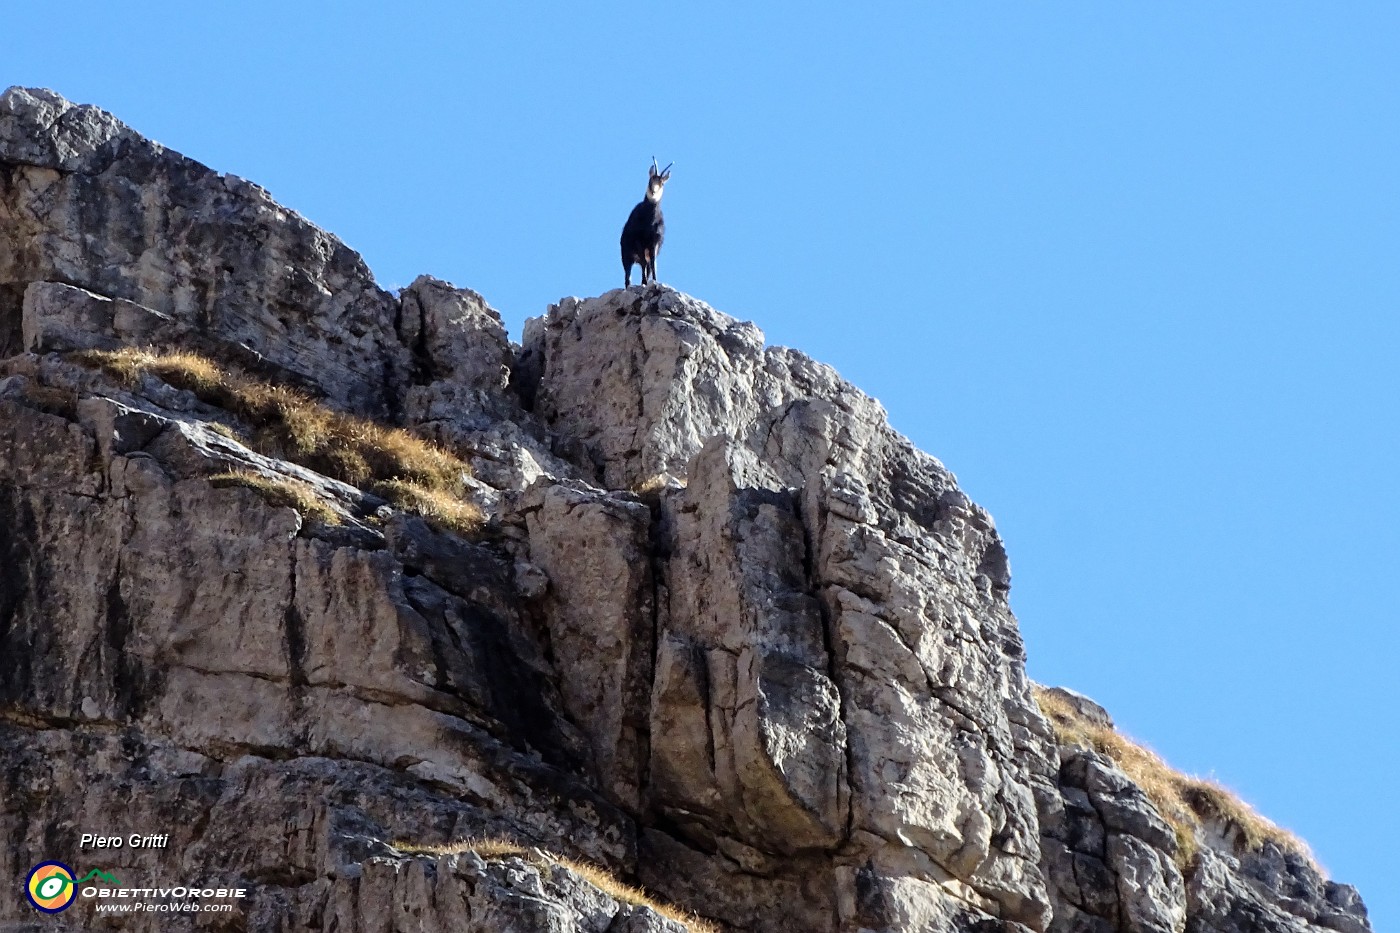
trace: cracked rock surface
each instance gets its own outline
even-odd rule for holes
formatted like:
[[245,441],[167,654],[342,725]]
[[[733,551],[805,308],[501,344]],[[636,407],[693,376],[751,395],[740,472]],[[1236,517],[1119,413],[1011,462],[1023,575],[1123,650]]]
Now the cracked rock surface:
[[[171,833],[167,850],[116,850],[108,869],[143,882],[190,874],[251,890],[234,914],[126,918],[120,929],[661,933],[685,926],[549,857],[411,854],[411,848],[499,838],[592,864],[726,930],[765,933],[1369,931],[1359,896],[1282,851],[1240,851],[1222,834],[1183,869],[1174,832],[1138,786],[1100,754],[1059,744],[1030,693],[1004,546],[989,515],[962,493],[951,473],[892,429],[878,403],[798,351],[765,346],[760,331],[662,285],[565,300],[528,324],[518,347],[479,294],[424,276],[396,296],[378,288],[358,255],[243,180],[217,173],[145,139],[106,113],[39,90],[11,89],[0,97],[0,876],[20,882],[36,861],[76,856],[79,833]],[[394,510],[379,497],[245,445],[235,416],[149,374],[124,382],[74,352],[150,346],[193,351],[440,443],[472,465],[471,495],[489,516],[470,538]],[[12,898],[0,903],[0,929],[108,929],[88,903],[48,919]],[[215,480],[230,471],[296,484],[324,508],[315,514]]]

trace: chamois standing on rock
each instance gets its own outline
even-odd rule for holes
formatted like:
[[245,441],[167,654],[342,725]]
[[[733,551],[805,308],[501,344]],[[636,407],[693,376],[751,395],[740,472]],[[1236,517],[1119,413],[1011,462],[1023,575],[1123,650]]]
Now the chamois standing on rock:
[[660,206],[664,186],[669,178],[673,162],[663,170],[658,168],[656,159],[653,158],[645,197],[631,212],[623,228],[620,241],[622,263],[624,267],[625,288],[630,287],[631,267],[635,264],[641,264],[642,285],[656,282],[656,259],[664,239],[664,220]]

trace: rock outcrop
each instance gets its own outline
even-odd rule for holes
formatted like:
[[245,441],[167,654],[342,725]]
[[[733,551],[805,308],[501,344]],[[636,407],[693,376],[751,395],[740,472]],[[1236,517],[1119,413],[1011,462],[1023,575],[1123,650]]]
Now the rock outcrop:
[[[0,97],[0,822],[0,876],[18,880],[45,858],[87,860],[79,834],[169,833],[168,848],[114,850],[108,868],[146,883],[178,877],[248,888],[232,913],[126,918],[122,929],[389,930],[679,931],[688,923],[589,877],[560,854],[642,884],[657,897],[728,931],[1367,931],[1360,899],[1283,850],[1249,851],[1222,829],[1183,867],[1175,832],[1139,787],[1103,755],[1059,743],[1033,698],[1009,598],[1009,561],[993,524],[942,465],[892,430],[880,405],[802,353],[764,346],[761,332],[663,286],[620,290],[551,307],[514,346],[482,297],[424,276],[397,296],[377,288],[360,257],[247,182],[213,172],[142,137],[107,114],[42,91],[12,89]],[[468,493],[489,519],[470,537],[397,510],[378,495],[257,449],[239,415],[149,372],[124,380],[83,350],[187,350],[440,443],[473,467]],[[84,929],[112,922],[83,899],[42,927]],[[229,474],[296,486],[317,508],[294,508]],[[538,856],[482,856],[465,841],[509,839]],[[0,920],[18,929],[39,915],[11,899]]]

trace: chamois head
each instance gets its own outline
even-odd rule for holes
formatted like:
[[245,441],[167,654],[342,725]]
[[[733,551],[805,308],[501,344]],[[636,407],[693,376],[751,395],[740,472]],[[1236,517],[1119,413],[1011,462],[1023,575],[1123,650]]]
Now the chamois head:
[[649,170],[649,176],[646,199],[652,202],[659,202],[662,196],[664,186],[669,178],[674,163],[670,163],[664,170],[659,169],[655,157],[653,157],[653,163]]

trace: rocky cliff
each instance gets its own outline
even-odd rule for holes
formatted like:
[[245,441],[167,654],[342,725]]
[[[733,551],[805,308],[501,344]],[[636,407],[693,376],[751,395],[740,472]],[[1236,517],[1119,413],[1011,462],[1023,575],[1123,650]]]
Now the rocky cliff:
[[20,888],[31,866],[47,859],[95,863],[80,834],[168,833],[165,849],[118,848],[99,857],[128,886],[175,880],[248,889],[230,913],[113,917],[89,897],[50,917],[11,897],[0,902],[6,929],[632,931],[1368,931],[1356,891],[1324,879],[1302,850],[1217,807],[1178,815],[1132,773],[1090,704],[1069,704],[1052,724],[1034,696],[1009,598],[1009,563],[994,525],[941,464],[891,429],[879,404],[800,352],[765,346],[760,331],[665,287],[634,288],[552,306],[514,345],[482,297],[426,277],[394,296],[377,286],[357,254],[241,179],[219,174],[142,137],[107,114],[43,91],[11,89],[0,100],[0,874]]

